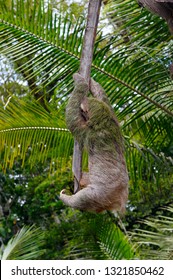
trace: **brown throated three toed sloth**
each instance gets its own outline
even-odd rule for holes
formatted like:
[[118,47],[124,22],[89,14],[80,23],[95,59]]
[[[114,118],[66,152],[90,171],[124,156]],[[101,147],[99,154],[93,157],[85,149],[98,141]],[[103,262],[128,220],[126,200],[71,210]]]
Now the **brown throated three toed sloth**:
[[87,211],[100,212],[104,210],[115,210],[120,212],[124,212],[128,194],[128,176],[124,156],[123,139],[118,122],[110,105],[109,101],[100,85],[91,79],[90,84],[90,90],[93,96],[88,98],[89,88],[85,80],[81,75],[76,73],[74,76],[75,87],[69,100],[66,110],[66,118],[67,126],[79,143],[83,144],[87,150],[88,154],[88,163],[89,173],[83,173],[80,183],[83,187],[76,193],[72,195],[67,195],[64,190],[61,191],[60,198],[65,204],[74,208]]

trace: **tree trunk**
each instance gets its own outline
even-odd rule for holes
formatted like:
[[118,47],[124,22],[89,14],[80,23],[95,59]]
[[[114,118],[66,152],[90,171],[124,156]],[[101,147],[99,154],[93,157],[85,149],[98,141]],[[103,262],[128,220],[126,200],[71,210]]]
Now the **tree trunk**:
[[[84,38],[81,57],[79,72],[87,81],[89,84],[90,77],[91,67],[93,56],[94,45],[96,36],[97,29],[99,17],[101,4],[102,0],[90,0],[89,3],[88,10],[87,23],[86,25]],[[73,167],[72,167],[74,175],[74,193],[76,193],[79,189],[79,183],[81,178],[82,170],[82,153],[83,147],[75,140],[74,146],[73,157]]]

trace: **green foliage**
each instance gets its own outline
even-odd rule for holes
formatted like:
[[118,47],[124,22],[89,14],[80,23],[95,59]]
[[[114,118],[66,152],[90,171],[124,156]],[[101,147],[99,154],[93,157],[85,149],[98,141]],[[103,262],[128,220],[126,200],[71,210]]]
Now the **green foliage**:
[[132,239],[136,241],[139,246],[139,250],[141,258],[148,259],[154,259],[161,260],[159,259],[168,260],[172,260],[173,256],[173,233],[172,235],[173,229],[173,207],[171,204],[170,206],[165,208],[166,209],[160,209],[160,213],[159,213],[154,217],[149,218],[144,221],[143,222],[144,225],[140,225],[140,228],[133,232],[132,235]]
[[[56,233],[63,232],[66,233],[66,237],[65,246],[63,246],[63,251],[62,249],[60,258],[67,259],[108,259],[106,260],[115,259],[133,259],[135,256],[135,251],[134,247],[129,240],[109,216],[108,213],[101,215],[97,215],[89,213],[81,213],[77,211],[69,210],[62,213],[59,217],[59,225]],[[64,215],[67,219],[62,219]]]
[[25,225],[35,224],[44,230],[50,227],[51,217],[55,212],[59,213],[63,207],[62,203],[58,197],[60,190],[67,186],[71,186],[72,182],[71,175],[71,165],[69,164],[68,168],[64,168],[61,173],[49,174],[49,170],[47,168],[48,163],[35,165],[35,167],[31,169],[25,165],[25,168],[21,168],[20,161],[14,165],[15,166],[13,170],[7,170],[7,174],[0,173],[0,200],[1,204],[0,213],[0,235],[4,243],[5,244],[19,229]]
[[10,101],[9,105],[4,109],[1,102],[0,111],[1,115],[0,124],[1,128],[0,135],[1,142],[0,151],[4,161],[3,168],[5,171],[7,167],[11,168],[18,157],[20,157],[22,161],[22,167],[24,164],[27,158],[32,168],[36,162],[44,162],[47,158],[51,158],[50,168],[53,169],[62,167],[60,163],[65,164],[72,152],[73,141],[71,135],[65,126],[65,123],[62,117],[62,112],[59,110],[53,110],[49,113],[33,100],[32,102],[25,100],[18,100],[13,97]]
[[[78,70],[84,32],[86,14],[82,10],[84,2],[78,6],[75,2],[71,4],[62,0],[59,6],[57,1],[27,0],[0,1],[0,54],[2,59],[0,65],[1,69],[0,86],[1,95],[0,112],[0,169],[6,170],[6,174],[0,174],[0,234],[4,244],[25,224],[29,225],[35,224],[41,227],[45,232],[46,238],[46,253],[41,257],[51,259],[100,258],[104,259],[133,258],[133,249],[122,233],[112,221],[101,223],[102,217],[71,210],[65,207],[58,199],[59,191],[66,186],[70,189],[73,184],[71,173],[71,160],[73,141],[69,132],[65,130],[64,111],[66,100],[72,90],[72,74]],[[139,7],[136,0],[111,0],[108,6],[105,1],[107,20],[100,23],[101,28],[98,33],[94,53],[91,76],[103,86],[120,121],[123,133],[125,137],[127,163],[130,177],[130,193],[126,219],[123,220],[128,229],[139,228],[139,219],[145,219],[146,215],[155,217],[158,209],[172,201],[173,173],[173,132],[172,127],[173,107],[172,80],[170,74],[169,67],[173,59],[173,49],[172,40],[165,22],[158,17]],[[171,259],[172,255],[168,251],[170,244],[165,242],[161,249],[156,243],[153,252],[161,252],[161,257]],[[149,246],[140,254],[144,258],[149,256],[146,250]],[[172,213],[168,213],[171,219],[163,218],[171,225]],[[152,233],[154,223],[160,226],[157,219],[152,221]],[[163,237],[165,230],[157,235]]]
[[37,228],[32,227],[28,228],[29,227],[23,227],[14,237],[10,239],[8,243],[3,250],[1,247],[0,254],[0,259],[3,260],[22,260],[37,259],[42,255],[44,251],[40,249],[43,244],[43,240],[44,234],[42,230]]
[[135,249],[130,241],[127,235],[125,236],[119,228],[119,227],[115,225],[112,221],[106,222],[104,220],[100,226],[98,231],[99,241],[99,245],[102,252],[103,252],[107,259],[113,260],[114,259],[120,260],[125,259],[134,259],[135,255]]

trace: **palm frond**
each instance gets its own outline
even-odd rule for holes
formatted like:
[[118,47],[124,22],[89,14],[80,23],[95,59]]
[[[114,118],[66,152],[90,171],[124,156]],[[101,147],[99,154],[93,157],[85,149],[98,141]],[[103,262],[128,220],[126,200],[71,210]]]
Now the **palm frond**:
[[173,207],[170,206],[163,209],[168,211],[163,215],[158,215],[154,218],[149,218],[144,221],[143,220],[143,224],[147,226],[147,229],[139,229],[133,232],[132,235],[132,239],[139,244],[141,248],[140,253],[141,257],[145,258],[146,259],[172,259],[173,257],[173,219],[172,215],[173,211]]
[[129,259],[133,259],[135,255],[135,249],[126,235],[122,233],[122,231],[114,224],[113,223],[107,224],[104,223],[100,229],[98,234],[99,236],[99,245],[102,252],[106,257],[108,259],[115,260]]
[[44,250],[40,248],[43,246],[44,242],[44,235],[42,230],[32,226],[30,227],[23,227],[14,237],[10,239],[8,243],[5,247],[3,251],[1,248],[1,260],[26,260],[37,259],[42,255],[44,251]]
[[50,113],[46,112],[41,106],[36,103],[12,98],[7,107],[0,106],[1,119],[0,120],[0,139],[1,143],[0,148],[4,163],[2,168],[12,167],[15,161],[18,157],[22,159],[22,166],[29,155],[29,162],[31,167],[38,162],[45,162],[49,158],[56,168],[56,162],[60,161],[64,159],[68,160],[72,152],[73,139],[67,128],[66,130],[64,119],[63,121],[61,111],[57,111]]
[[[126,161],[129,173],[130,180],[129,197],[129,203],[128,207],[131,212],[131,208],[135,208],[137,212],[141,214],[141,215],[150,213],[151,208],[157,207],[163,203],[170,203],[173,198],[172,188],[173,180],[173,161],[171,156],[166,156],[163,152],[158,153],[156,150],[146,146],[134,139],[126,139]],[[131,200],[132,202],[133,205],[131,205]],[[150,206],[148,209],[148,204]]]
[[2,12],[0,16],[0,27],[1,41],[0,52],[11,60],[16,68],[17,71],[21,72],[30,85],[32,91],[34,93],[40,89],[35,89],[35,84],[38,84],[45,88],[55,83],[58,88],[58,82],[64,75],[66,78],[66,86],[67,84],[70,69],[77,71],[79,63],[79,58],[81,42],[83,35],[83,19],[80,18],[74,27],[68,17],[62,19],[61,15],[57,15],[52,8],[51,1],[48,4],[41,0],[37,4],[37,0],[32,2],[29,0],[25,2],[20,1],[11,1],[11,9],[5,10],[4,12],[4,3],[1,2],[1,6]]
[[[71,235],[72,237],[69,242],[67,242],[66,246],[68,249],[67,258],[78,259],[104,259],[108,260],[133,259],[135,258],[136,250],[134,244],[132,244],[128,236],[122,232],[120,228],[116,225],[113,222],[108,215],[108,212],[102,215],[98,215],[90,213],[82,214],[84,224],[87,220],[87,226],[80,228],[78,232],[72,232]],[[85,238],[85,242],[81,241]]]
[[[116,102],[116,108],[120,110],[119,115],[122,119],[130,113],[133,113],[133,119],[137,119],[142,114],[156,109],[173,117],[172,111],[166,103],[170,104],[170,100],[165,97],[160,100],[158,98],[158,90],[172,84],[168,74],[168,70],[166,66],[170,60],[167,54],[166,45],[168,41],[168,35],[164,43],[159,41],[156,46],[156,37],[152,36],[156,27],[152,24],[147,23],[146,14],[141,16],[140,9],[135,1],[127,1],[123,4],[119,1],[113,2],[113,10],[119,16],[114,15],[118,21],[124,13],[125,21],[117,30],[114,37],[99,38],[100,42],[105,41],[104,47],[100,47],[99,41],[96,45],[92,69],[92,74],[104,87],[111,99],[112,103]],[[46,87],[51,85],[63,91],[71,81],[71,76],[78,68],[84,28],[84,20],[79,20],[74,26],[68,18],[63,19],[51,9],[51,1],[44,10],[43,1],[39,0],[39,5],[36,5],[27,12],[33,16],[22,17],[21,14],[25,5],[27,8],[28,4],[21,5],[19,0],[19,5],[14,4],[13,9],[1,15],[1,33],[2,37],[1,46],[1,52],[5,55],[12,59],[15,64],[22,58],[27,59],[24,64],[20,65],[17,69],[23,72],[28,81],[33,85],[33,77],[39,78],[39,85]],[[119,32],[126,27],[129,37],[129,43],[125,46]],[[143,35],[138,36],[139,32],[136,28],[140,17],[141,25],[144,20],[146,26],[143,30]],[[147,39],[140,46],[139,40],[143,37]],[[131,12],[127,13],[128,6]],[[38,30],[34,26],[39,26]]]

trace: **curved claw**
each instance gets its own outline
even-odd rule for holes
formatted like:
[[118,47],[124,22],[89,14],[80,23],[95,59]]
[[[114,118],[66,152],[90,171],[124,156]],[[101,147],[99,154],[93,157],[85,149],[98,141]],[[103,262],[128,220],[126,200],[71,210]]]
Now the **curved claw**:
[[61,189],[60,195],[60,199],[62,194],[63,195],[64,195],[66,191],[64,188],[62,191]]

